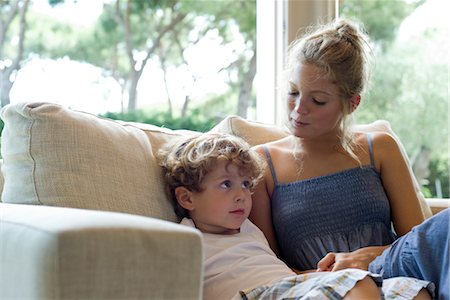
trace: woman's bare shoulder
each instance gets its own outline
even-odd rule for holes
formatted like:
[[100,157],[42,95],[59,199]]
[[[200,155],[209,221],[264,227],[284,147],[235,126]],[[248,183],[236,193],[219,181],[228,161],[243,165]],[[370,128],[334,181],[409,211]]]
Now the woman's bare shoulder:
[[[387,132],[365,132],[359,131],[353,133],[354,143],[355,147],[354,152],[358,157],[361,163],[365,165],[372,163],[371,160],[371,152],[376,165],[378,171],[380,168],[380,163],[385,156],[385,152],[390,151],[386,149],[385,144],[390,142],[389,140],[393,138]],[[369,146],[369,139],[371,142],[371,146]]]
[[388,152],[399,149],[399,142],[391,133],[383,131],[379,131],[371,133],[372,142],[374,149],[375,149],[380,152]]
[[398,142],[397,142],[396,138],[389,133],[384,131],[375,131],[370,133],[366,132],[355,132],[354,134],[354,138],[357,145],[363,146],[368,145],[368,141],[369,137],[372,141],[372,143],[375,147],[375,145],[392,147],[393,146],[398,146]]
[[370,137],[368,137],[368,133],[360,132],[355,134],[355,142],[365,151],[362,151],[363,154],[359,154],[360,159],[365,160],[367,155],[365,155],[369,153],[368,139],[371,138],[373,157],[375,161],[378,171],[385,160],[389,160],[392,158],[401,158],[402,153],[400,144],[398,140],[391,134],[387,132],[383,131],[370,132]]
[[292,137],[288,136],[281,139],[269,142],[264,144],[256,145],[252,148],[261,153],[263,152],[263,147],[266,147],[270,153],[274,152],[278,152],[287,150],[291,150],[292,142],[291,143],[291,138]]

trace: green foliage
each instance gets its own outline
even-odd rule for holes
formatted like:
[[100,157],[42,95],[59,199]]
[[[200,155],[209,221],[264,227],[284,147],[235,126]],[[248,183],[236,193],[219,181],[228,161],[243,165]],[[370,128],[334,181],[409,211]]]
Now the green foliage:
[[9,26],[5,28],[10,17],[9,15],[12,9],[12,3],[6,2],[4,3],[0,0],[0,35],[1,39],[0,50],[0,61],[6,60],[8,58],[12,58],[16,57],[18,49],[17,50],[18,43],[17,38],[20,32],[20,20],[18,12],[13,18]]
[[46,15],[35,13],[31,11],[27,14],[28,26],[34,30],[27,30],[26,40],[25,41],[26,45],[25,49],[27,55],[31,54],[38,55],[42,58],[52,58],[56,57],[60,58],[66,56],[72,49],[77,47],[77,42],[82,35],[82,32],[77,30],[72,26],[64,22],[56,20]]
[[[240,85],[235,83],[242,81],[249,68],[251,55],[254,53],[256,45],[256,0],[223,0],[219,1],[203,0],[153,0],[131,1],[105,1],[102,13],[96,22],[90,26],[76,26],[63,20],[58,20],[34,10],[32,4],[27,14],[28,29],[26,34],[24,59],[29,59],[34,57],[59,59],[64,57],[74,60],[91,64],[102,69],[105,76],[112,76],[120,86],[124,94],[128,94],[132,99],[141,73],[137,73],[149,58],[149,65],[160,64],[161,69],[169,73],[175,70],[187,70],[193,81],[204,76],[194,67],[189,65],[188,51],[201,49],[202,43],[212,37],[226,48],[236,41],[236,28],[246,41],[245,50],[236,51],[235,55],[217,68],[224,73],[228,73],[228,84],[235,95],[239,93]],[[17,30],[11,31],[4,44],[8,47],[3,53],[8,57],[16,50],[12,42],[13,37],[17,35]],[[121,20],[128,18],[130,22],[129,30],[131,34],[127,40]],[[76,2],[76,0],[48,0],[51,6],[56,7],[66,2]],[[187,91],[186,99],[190,99],[188,109],[204,99],[192,99]],[[223,60],[222,53],[210,53],[211,56],[217,55],[217,60]],[[237,101],[233,101],[232,114],[237,112]],[[131,4],[131,14],[127,15],[126,5]],[[158,35],[167,29],[167,33],[159,40]],[[180,16],[186,16],[179,22],[173,22]],[[212,103],[220,98],[213,95]],[[127,49],[127,41],[129,41],[132,49]],[[230,106],[227,102],[221,106]],[[138,102],[142,100],[138,95]],[[223,112],[218,104],[219,111]],[[135,106],[130,106],[131,111]],[[222,97],[224,101],[229,100]]]
[[343,10],[343,16],[361,20],[366,26],[374,42],[376,48],[383,51],[375,51],[376,56],[375,67],[372,77],[372,83],[367,94],[363,98],[362,104],[356,112],[357,123],[367,123],[379,119],[389,120],[392,128],[400,138],[410,157],[419,149],[424,146],[431,150],[430,174],[428,178],[430,184],[425,187],[424,192],[429,196],[436,196],[434,183],[438,178],[448,191],[448,170],[443,167],[443,157],[448,157],[449,148],[448,140],[449,136],[448,125],[449,120],[448,83],[448,67],[446,59],[448,55],[448,30],[440,28],[430,28],[412,33],[408,36],[403,36],[400,41],[396,35],[400,24],[411,11],[425,1],[388,1],[381,0],[365,1],[345,0]]
[[429,195],[436,197],[437,196],[436,183],[437,178],[440,182],[442,193],[442,198],[450,198],[450,180],[449,173],[450,175],[449,162],[449,157],[444,157],[437,159],[431,161],[429,169],[430,170],[430,174],[428,178],[428,183],[424,187],[425,190],[428,191]]
[[[0,138],[2,133],[3,132],[4,124],[3,120],[0,119]],[[0,152],[0,154],[0,160],[2,157]],[[0,144],[0,150],[1,148],[1,142]]]
[[341,6],[340,15],[347,18],[362,21],[364,26],[372,40],[379,44],[384,48],[388,46],[395,38],[400,24],[413,10],[426,1],[427,0],[406,1],[396,0],[394,1],[378,0],[363,1],[359,0],[345,0]]
[[[54,6],[65,2],[65,0],[48,0],[48,3],[52,6]],[[73,0],[75,1],[77,0]]]
[[109,112],[100,116],[116,120],[120,120],[130,122],[136,122],[150,124],[175,130],[178,129],[183,129],[204,132],[209,130],[215,126],[217,122],[215,118],[206,118],[198,111],[194,111],[188,118],[172,117],[166,112],[158,112],[148,113],[142,110],[135,110],[137,111],[126,113],[119,113]]
[[182,0],[178,2],[181,10],[187,13],[195,11],[198,15],[209,16],[209,21],[213,23],[220,32],[228,41],[233,36],[227,35],[231,32],[227,32],[229,28],[229,22],[235,23],[239,27],[239,31],[249,40],[253,38],[256,34],[256,0],[223,0],[219,1],[203,0]]
[[[358,121],[363,122],[368,122],[378,119],[387,119],[391,124],[393,129],[400,136],[409,154],[413,153],[423,145],[431,149],[433,158],[448,150],[448,144],[441,141],[448,139],[448,92],[447,88],[448,68],[445,61],[439,61],[439,57],[445,57],[444,51],[449,49],[439,49],[440,45],[433,43],[425,36],[416,42],[412,40],[405,43],[396,43],[384,55],[380,55],[377,59],[377,67],[373,77],[373,85],[362,105],[357,111]],[[428,54],[433,52],[435,57]]]

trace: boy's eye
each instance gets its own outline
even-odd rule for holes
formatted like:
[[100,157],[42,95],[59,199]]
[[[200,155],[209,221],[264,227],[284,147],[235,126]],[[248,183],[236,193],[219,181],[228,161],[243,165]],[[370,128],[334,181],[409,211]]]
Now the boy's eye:
[[246,189],[250,189],[252,186],[252,185],[251,181],[246,180],[242,182],[242,188]]
[[231,181],[227,180],[223,182],[222,182],[220,186],[223,188],[230,188],[231,186]]

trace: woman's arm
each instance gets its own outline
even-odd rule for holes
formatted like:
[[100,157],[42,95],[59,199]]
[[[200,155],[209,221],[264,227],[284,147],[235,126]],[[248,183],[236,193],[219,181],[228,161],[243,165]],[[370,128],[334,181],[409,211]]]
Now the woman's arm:
[[[272,222],[270,193],[269,192],[267,183],[271,184],[273,190],[273,182],[270,171],[268,165],[265,171],[263,180],[257,185],[254,192],[252,196],[252,202],[253,200],[252,209],[249,218],[264,234],[269,243],[270,246],[277,256],[279,256],[279,252],[277,243]],[[261,145],[254,148],[262,157],[265,157]]]
[[349,268],[356,268],[365,270],[369,270],[368,269],[369,264],[387,248],[391,245],[385,246],[374,246],[366,247],[350,252],[337,253],[331,252],[327,254],[324,258],[320,260],[317,266],[317,271],[336,271]]
[[401,236],[410,231],[415,226],[423,222],[424,218],[417,193],[414,186],[414,182],[409,167],[407,159],[403,155],[397,142],[390,134],[380,132],[373,134],[373,149],[376,164],[381,176],[383,186],[389,200],[391,211],[391,218],[397,235]]

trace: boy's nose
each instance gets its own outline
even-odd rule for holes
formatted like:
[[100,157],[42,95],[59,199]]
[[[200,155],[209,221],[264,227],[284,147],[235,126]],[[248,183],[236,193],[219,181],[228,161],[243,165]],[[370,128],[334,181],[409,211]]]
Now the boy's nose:
[[235,195],[235,202],[244,201],[245,201],[245,193],[244,189],[238,189]]

